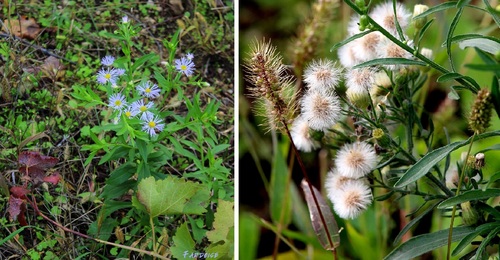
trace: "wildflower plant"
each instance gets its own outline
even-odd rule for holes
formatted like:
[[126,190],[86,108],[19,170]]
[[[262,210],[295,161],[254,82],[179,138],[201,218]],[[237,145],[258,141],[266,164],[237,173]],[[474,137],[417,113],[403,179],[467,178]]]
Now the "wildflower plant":
[[[393,1],[379,3],[347,0],[343,2],[354,12],[346,27],[347,37],[331,47],[331,51],[338,59],[321,58],[290,62],[307,65],[288,70],[269,41],[254,44],[245,62],[247,78],[252,96],[262,103],[270,125],[287,135],[293,155],[290,161],[297,160],[304,177],[302,187],[309,210],[313,231],[323,247],[337,257],[336,249],[339,245],[346,257],[360,258],[411,259],[433,250],[439,255],[439,248],[445,248],[440,258],[462,255],[484,259],[491,255],[485,249],[491,245],[498,250],[496,238],[500,232],[499,212],[494,198],[500,195],[495,183],[500,165],[496,164],[494,169],[488,169],[488,158],[498,146],[480,141],[500,135],[498,130],[488,131],[492,123],[493,109],[500,113],[499,76],[497,72],[500,43],[497,37],[473,33],[456,35],[455,30],[463,12],[468,9],[479,10],[489,17],[491,27],[498,32],[500,21],[498,14],[486,1],[481,5],[469,5],[468,1],[448,2],[433,6],[416,5],[413,14],[404,4]],[[446,101],[460,103],[471,113],[460,120],[468,127],[459,132],[449,133],[447,122],[439,122],[439,115],[428,111],[429,88],[433,84],[448,86]],[[285,196],[277,197],[272,189],[279,189],[274,182],[282,179],[285,186],[291,177],[278,177],[278,170],[274,170],[270,182],[271,217],[274,227],[283,235],[279,238],[290,246],[285,230],[291,221],[293,189],[286,189]],[[329,209],[341,218],[350,241],[362,241],[350,246],[366,246],[361,238],[363,230],[355,230],[365,221],[387,229],[375,231],[376,245],[369,255],[362,252],[344,252],[350,245],[343,245],[337,224]],[[433,50],[426,48],[433,23],[432,14],[446,10],[455,10],[456,14],[449,25],[441,49]],[[301,158],[304,153],[317,152],[324,158],[330,158],[320,175],[330,205],[323,201],[322,196],[311,183],[308,170]],[[459,69],[455,53],[451,48],[455,45],[477,55],[479,64],[464,64],[473,71],[467,75]],[[411,237],[411,230],[434,212],[442,225],[436,230],[426,229],[425,234]],[[433,58],[439,50],[447,54],[448,65],[441,65]],[[281,151],[275,149],[275,168],[291,173],[279,160]],[[453,152],[465,147],[464,158],[456,160]],[[485,82],[477,74],[481,70],[489,79]],[[475,102],[463,101],[469,96],[475,96]],[[402,213],[402,219],[396,220],[390,217]],[[302,232],[310,233],[311,229],[304,228]],[[453,249],[452,242],[460,242]]]
[[[163,42],[168,51],[168,59],[159,67],[160,56],[154,53],[144,55],[136,59],[131,58],[135,46],[132,40],[141,29],[125,16],[115,32],[105,34],[120,43],[123,56],[106,56],[101,59],[102,68],[96,75],[96,84],[89,86],[73,85],[73,96],[83,107],[101,109],[102,120],[100,125],[83,127],[80,134],[90,137],[95,143],[81,147],[90,154],[84,164],[92,166],[98,158],[98,165],[105,164],[112,168],[105,185],[99,192],[98,197],[103,205],[98,219],[90,226],[89,233],[103,240],[107,240],[114,231],[120,242],[127,245],[143,243],[152,256],[164,258],[168,255],[181,259],[184,251],[197,252],[193,238],[198,245],[204,244],[204,253],[232,256],[231,247],[232,241],[228,237],[230,229],[211,230],[206,227],[219,227],[221,221],[231,215],[234,191],[229,170],[224,164],[220,154],[225,152],[229,147],[228,141],[220,141],[214,126],[222,122],[217,116],[219,101],[203,101],[199,92],[191,99],[184,95],[184,89],[208,86],[197,77],[192,53],[176,60],[179,32]],[[186,104],[187,114],[177,114],[169,110],[169,99]],[[178,214],[188,216],[176,230],[171,230],[171,225],[175,225]],[[119,210],[127,215],[119,223],[111,214]],[[126,256],[131,248],[127,246],[117,246],[120,250],[117,256]],[[129,233],[131,237],[125,238],[122,229],[129,225],[135,226]],[[196,140],[186,140],[181,133],[193,132]],[[189,237],[191,242],[183,240],[178,237]],[[201,242],[205,238],[210,241],[210,245]],[[196,232],[191,235],[188,225]],[[134,236],[147,238],[135,240]],[[215,213],[214,203],[219,207]],[[166,238],[173,237],[173,243]],[[206,213],[213,218],[205,218]]]

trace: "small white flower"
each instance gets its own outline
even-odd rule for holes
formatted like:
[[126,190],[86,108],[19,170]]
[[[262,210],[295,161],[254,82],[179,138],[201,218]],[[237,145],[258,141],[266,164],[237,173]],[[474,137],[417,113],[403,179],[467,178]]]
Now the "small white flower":
[[317,89],[321,91],[331,91],[337,86],[341,76],[341,69],[337,68],[334,62],[325,59],[323,60],[315,60],[310,64],[306,67],[304,74],[304,80],[308,85],[309,88],[313,89]]
[[[370,16],[375,22],[379,24],[385,29],[389,32],[394,35],[398,35],[394,18],[395,18],[394,13],[393,5],[392,1],[389,1],[378,5],[370,12]],[[396,9],[397,19],[403,32],[405,31],[410,21],[412,15],[401,3],[396,3]]]
[[324,131],[336,124],[339,119],[341,115],[341,106],[337,96],[334,94],[329,95],[315,90],[309,89],[303,97],[301,101],[301,107],[302,115],[308,123],[310,128],[321,131]]
[[118,93],[111,95],[109,98],[109,106],[116,110],[121,110],[127,106],[126,100],[124,95],[120,93]]
[[334,209],[338,216],[345,219],[351,219],[355,218],[371,204],[373,198],[372,193],[370,189],[366,184],[361,181],[346,181],[339,190],[333,193],[329,198],[332,201]]
[[160,90],[156,84],[151,85],[151,83],[149,82],[144,82],[140,84],[135,88],[140,92],[141,95],[145,97],[154,99],[160,95]]
[[377,162],[377,156],[373,147],[365,142],[357,142],[350,144],[345,144],[337,153],[335,160],[335,164],[338,170],[339,174],[351,178],[359,178],[363,177],[373,170],[376,166]]
[[152,114],[151,114],[142,119],[143,121],[143,126],[142,130],[146,132],[151,136],[152,136],[156,135],[156,131],[162,132],[161,131],[163,130],[164,126],[161,119],[160,119],[156,116]]
[[186,57],[188,60],[193,60],[194,56],[192,53],[188,53],[187,52]]
[[316,141],[312,139],[309,133],[309,125],[307,121],[301,115],[295,119],[293,123],[290,131],[291,133],[292,139],[297,149],[305,152],[309,152],[319,146]]
[[122,23],[127,24],[125,23],[129,23],[129,19],[128,16],[123,16],[122,19]]
[[108,55],[104,57],[101,60],[101,64],[104,66],[108,66],[108,67],[112,65],[113,65],[115,58],[112,56]]

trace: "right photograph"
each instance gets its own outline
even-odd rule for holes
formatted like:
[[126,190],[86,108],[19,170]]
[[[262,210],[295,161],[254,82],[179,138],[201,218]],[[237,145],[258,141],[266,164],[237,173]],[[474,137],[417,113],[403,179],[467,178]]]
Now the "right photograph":
[[299,0],[273,1],[256,0],[240,2],[239,9],[239,215],[239,259],[499,259],[500,225],[500,42],[500,6],[497,1],[429,1]]

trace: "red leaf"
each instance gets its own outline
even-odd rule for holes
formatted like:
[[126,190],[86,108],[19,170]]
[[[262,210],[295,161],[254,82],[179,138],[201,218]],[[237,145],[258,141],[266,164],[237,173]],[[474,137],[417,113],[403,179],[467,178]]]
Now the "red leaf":
[[57,184],[59,181],[61,177],[59,174],[60,173],[54,173],[53,175],[47,176],[43,178],[43,181],[46,182],[53,183],[51,184],[57,185]]
[[36,167],[43,169],[49,168],[54,166],[58,163],[58,159],[53,157],[41,155],[40,153],[31,151],[25,151],[20,154],[18,160],[20,164],[26,166],[27,168]]
[[24,200],[21,199],[11,195],[9,199],[9,205],[8,210],[10,217],[11,220],[13,220],[17,218],[19,214],[24,213]]
[[11,195],[11,199],[12,197],[21,198],[26,198],[26,195],[30,192],[27,189],[21,186],[14,186],[10,189]]

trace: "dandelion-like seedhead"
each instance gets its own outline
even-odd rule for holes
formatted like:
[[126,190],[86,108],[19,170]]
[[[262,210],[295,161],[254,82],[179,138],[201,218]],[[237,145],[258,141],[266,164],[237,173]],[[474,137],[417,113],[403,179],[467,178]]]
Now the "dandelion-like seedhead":
[[330,128],[337,123],[341,116],[341,107],[340,102],[338,98],[335,94],[326,94],[319,91],[314,90],[310,89],[303,97],[301,101],[301,109],[302,117],[307,121],[309,125],[312,129],[320,131],[324,131]]
[[345,219],[351,219],[355,218],[365,210],[371,203],[373,198],[371,190],[369,186],[362,181],[358,180],[347,180],[349,181],[344,181],[340,189],[331,193],[329,191],[328,196],[331,201],[332,201],[334,209],[338,216]]
[[310,64],[306,67],[304,74],[304,80],[307,84],[307,86],[311,89],[322,91],[328,93],[335,90],[334,89],[338,84],[340,80],[341,76],[342,70],[336,67],[334,62],[330,60],[324,59],[319,60],[315,60]]
[[[395,20],[394,10],[393,7],[393,3],[390,1],[378,5],[370,12],[370,16],[374,21],[380,25],[389,32],[394,35],[398,35]],[[399,24],[402,30],[406,30],[407,26],[409,25],[410,19],[413,15],[400,3],[396,3],[396,16]]]
[[375,151],[372,146],[365,142],[357,142],[350,144],[345,144],[337,153],[335,160],[335,164],[338,171],[341,175],[351,178],[360,178],[365,176],[373,170],[377,164],[377,156]]
[[194,73],[195,65],[192,60],[187,58],[188,57],[182,57],[181,59],[177,59],[174,61],[176,69],[180,72],[185,74],[185,75],[189,77],[190,76]]
[[293,90],[291,77],[286,75],[286,69],[282,62],[282,58],[276,53],[276,49],[268,42],[256,42],[251,46],[251,50],[244,62],[245,69],[248,73],[246,78],[253,86],[249,87],[250,95],[256,98],[258,103],[263,104],[263,110],[257,113],[268,118],[267,123],[268,129],[283,130],[290,123],[295,111],[295,94]]
[[357,39],[352,42],[355,46],[353,49],[353,53],[356,58],[359,62],[363,62],[371,60],[377,58],[377,51],[379,47],[380,40],[385,37],[379,32],[372,32],[362,37]]
[[305,120],[301,115],[294,120],[290,130],[292,139],[297,149],[305,152],[309,152],[318,147],[318,143],[311,137],[310,132],[310,128],[307,120]]
[[340,64],[345,68],[350,68],[354,66],[359,64],[361,62],[355,55],[355,49],[357,46],[355,42],[355,40],[344,45],[338,49],[338,56]]
[[[388,39],[388,38],[383,37],[380,41],[377,46],[377,57],[380,58],[397,58],[414,59],[413,55],[396,44]],[[387,69],[392,70],[396,70],[400,69],[403,65],[384,65]],[[412,47],[414,42],[410,41],[406,44],[411,47]]]

